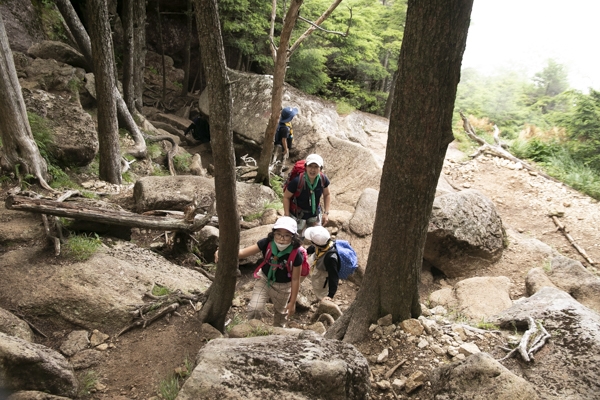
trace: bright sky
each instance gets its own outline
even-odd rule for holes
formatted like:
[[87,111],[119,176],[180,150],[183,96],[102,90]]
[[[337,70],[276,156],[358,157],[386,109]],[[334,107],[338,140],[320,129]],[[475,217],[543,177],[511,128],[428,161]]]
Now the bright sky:
[[462,66],[474,68],[487,75],[492,74],[498,69],[508,69],[523,70],[531,77],[544,69],[550,57],[567,68],[570,86],[587,93],[589,87],[600,90],[600,9],[600,0],[475,0],[471,17],[471,21]]

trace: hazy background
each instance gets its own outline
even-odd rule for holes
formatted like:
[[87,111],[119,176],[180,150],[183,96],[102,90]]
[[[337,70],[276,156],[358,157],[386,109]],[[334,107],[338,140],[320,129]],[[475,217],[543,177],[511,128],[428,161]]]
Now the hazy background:
[[546,0],[475,0],[472,13],[465,54],[463,60],[463,68],[474,68],[483,73],[489,75],[500,69],[520,70],[530,76],[544,69],[550,57],[567,68],[571,87],[587,93],[589,86],[600,91],[600,57],[598,40],[600,39],[600,0],[572,0],[568,1]]

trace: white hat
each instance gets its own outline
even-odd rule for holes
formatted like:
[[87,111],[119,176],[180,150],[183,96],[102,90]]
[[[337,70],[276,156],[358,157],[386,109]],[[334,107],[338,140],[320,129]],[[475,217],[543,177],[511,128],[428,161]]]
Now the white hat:
[[307,166],[311,164],[316,163],[319,167],[323,167],[323,158],[320,156],[316,154],[312,154],[308,155],[305,161],[305,165]]
[[292,233],[292,234],[296,234],[297,232],[297,225],[296,221],[292,218],[287,216],[283,216],[278,219],[275,223],[273,227],[273,230],[280,229],[284,229]]
[[306,229],[304,234],[307,239],[311,241],[318,246],[322,246],[326,245],[330,238],[330,234],[327,229],[321,226],[311,227]]

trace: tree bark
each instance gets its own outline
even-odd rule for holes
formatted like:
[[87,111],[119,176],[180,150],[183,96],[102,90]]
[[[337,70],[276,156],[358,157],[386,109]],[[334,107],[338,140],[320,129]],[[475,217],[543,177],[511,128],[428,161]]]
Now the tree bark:
[[187,96],[189,88],[190,74],[191,45],[192,31],[192,0],[187,0],[187,10],[186,14],[187,32],[184,55],[184,76],[182,84],[182,89],[181,96]]
[[117,112],[115,91],[117,86],[114,74],[113,48],[110,27],[108,20],[108,12],[106,0],[89,0],[87,8],[91,40],[97,97],[98,111],[99,171],[99,179],[115,184],[121,184],[121,175],[120,162],[121,158],[119,142]]
[[404,38],[399,59],[399,72],[392,111],[373,233],[365,275],[355,301],[345,314],[326,335],[355,343],[367,337],[369,325],[382,316],[391,314],[395,323],[421,314],[418,287],[428,223],[437,184],[447,147],[452,140],[452,117],[462,58],[465,47],[473,0],[449,0],[443,3],[409,0]]
[[135,110],[134,73],[134,63],[135,43],[133,39],[133,31],[134,27],[133,16],[133,0],[123,0],[123,12],[122,21],[124,29],[124,45],[122,82],[123,84],[124,100],[128,109],[132,114]]
[[[94,63],[91,42],[87,33],[69,0],[56,0],[56,4],[63,17],[76,40],[79,49],[85,58],[89,66],[89,71],[94,72]],[[116,86],[114,86],[114,95],[116,98],[119,123],[129,131],[135,143],[135,148],[127,151],[135,157],[146,157],[146,146],[143,134],[135,122]],[[142,71],[142,87],[143,85],[143,69]],[[137,66],[138,60],[136,59],[135,65]]]
[[10,48],[3,21],[0,14],[0,136],[2,143],[0,150],[0,168],[9,171],[18,171],[21,177],[31,174],[39,180],[41,186],[47,189],[52,190],[47,183],[47,165],[40,153],[32,133],[29,123],[25,104],[14,64],[13,55]]
[[289,8],[285,18],[280,36],[279,46],[275,52],[275,62],[273,76],[273,82],[271,102],[271,115],[266,128],[264,141],[258,165],[257,175],[255,181],[269,186],[269,166],[274,146],[274,138],[282,107],[283,89],[288,58],[288,49],[292,32],[297,20],[299,9],[304,0],[291,0]]
[[146,46],[146,0],[133,0],[133,13],[134,19],[133,23],[134,37],[134,66],[133,70],[134,82],[135,105],[138,112],[142,113],[143,103],[144,79],[145,68]]
[[162,29],[162,20],[160,10],[160,0],[156,0],[156,5],[157,25],[159,36],[159,43],[161,55],[162,67],[162,95],[161,99],[163,103],[166,101],[166,63],[165,58],[164,43]]
[[195,0],[196,21],[201,49],[204,57],[203,62],[207,83],[208,97],[210,101],[211,145],[214,157],[215,181],[215,189],[220,236],[219,262],[214,281],[210,288],[207,301],[200,314],[200,319],[210,324],[222,332],[224,331],[226,315],[231,305],[235,291],[240,233],[239,219],[236,198],[235,159],[233,145],[233,136],[231,116],[232,108],[231,88],[227,72],[219,19],[217,0]]

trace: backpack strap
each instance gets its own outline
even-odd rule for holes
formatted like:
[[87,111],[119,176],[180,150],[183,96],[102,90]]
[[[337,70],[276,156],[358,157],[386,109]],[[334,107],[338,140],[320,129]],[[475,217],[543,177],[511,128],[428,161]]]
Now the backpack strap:
[[258,273],[262,268],[271,258],[272,254],[270,242],[267,246],[267,248],[263,261],[258,265],[254,272],[253,276],[257,279],[259,278]]
[[287,267],[288,271],[288,277],[292,278],[293,263],[299,250],[299,248],[294,248],[290,253],[288,257]]

